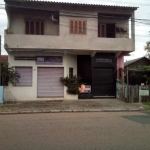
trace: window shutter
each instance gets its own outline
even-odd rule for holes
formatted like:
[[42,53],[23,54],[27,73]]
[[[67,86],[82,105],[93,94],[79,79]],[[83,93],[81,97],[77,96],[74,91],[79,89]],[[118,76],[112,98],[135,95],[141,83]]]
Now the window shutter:
[[32,84],[32,67],[15,67],[15,69],[20,75],[19,82],[16,82],[16,86],[31,86]]
[[74,29],[75,32],[73,33],[78,34],[78,21],[75,21],[75,31]]
[[86,21],[76,20],[70,20],[70,34],[86,34]]
[[82,34],[82,21],[79,21],[79,32],[77,33]]
[[83,21],[83,34],[86,34],[86,21]]
[[73,20],[70,20],[70,34],[72,34],[74,33],[73,30],[74,32],[73,27],[74,29],[73,24]]

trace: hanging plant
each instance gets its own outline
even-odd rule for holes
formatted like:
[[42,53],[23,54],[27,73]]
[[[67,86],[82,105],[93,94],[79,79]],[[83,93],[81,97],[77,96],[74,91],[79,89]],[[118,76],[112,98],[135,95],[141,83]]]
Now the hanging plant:
[[119,32],[126,33],[127,31],[128,30],[122,27],[116,27],[116,32]]
[[81,77],[77,76],[72,76],[74,77],[70,78],[68,76],[66,77],[61,77],[60,80],[63,85],[67,87],[67,92],[70,94],[78,94],[79,93],[78,88],[79,87],[80,87],[82,83],[81,82]]

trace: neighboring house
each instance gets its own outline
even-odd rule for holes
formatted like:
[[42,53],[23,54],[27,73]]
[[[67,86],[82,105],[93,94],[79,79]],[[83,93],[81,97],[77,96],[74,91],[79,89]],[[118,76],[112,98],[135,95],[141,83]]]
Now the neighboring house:
[[145,57],[141,57],[139,58],[128,61],[127,60],[124,64],[124,68],[127,69],[128,66],[128,69],[138,69],[138,67],[143,65],[147,66],[150,65],[150,59],[149,59]]
[[[125,74],[128,74],[127,73],[127,67],[129,71],[128,72],[129,84],[134,85],[138,84],[139,86],[141,83],[145,83],[146,82],[146,78],[144,78],[144,76],[146,73],[149,77],[149,72],[145,72],[141,71],[143,72],[137,70],[139,66],[144,66],[142,65],[147,66],[149,66],[150,64],[150,59],[149,59],[145,57],[142,57],[128,61],[125,62],[124,65]],[[125,80],[127,82],[126,80],[127,76],[125,75]]]
[[[6,11],[8,16],[8,27],[5,31],[5,48],[9,55],[9,63],[11,66],[15,66],[16,71],[20,72],[21,77],[18,84],[17,82],[15,86],[9,85],[6,90],[10,92],[15,96],[17,100],[41,100],[54,98],[57,99],[76,99],[78,96],[71,95],[66,92],[66,88],[60,82],[60,77],[63,77],[75,75],[81,75],[83,83],[85,83],[92,86],[92,95],[95,97],[116,97],[116,78],[122,77],[122,75],[118,73],[120,68],[124,68],[124,64],[123,57],[129,53],[135,50],[135,36],[134,12],[138,7],[112,6],[88,4],[82,4],[57,2],[26,0],[5,0]],[[130,26],[132,38],[129,38],[129,26]],[[129,23],[129,19],[131,19],[131,26]]]
[[8,55],[1,55],[1,62],[8,62]]

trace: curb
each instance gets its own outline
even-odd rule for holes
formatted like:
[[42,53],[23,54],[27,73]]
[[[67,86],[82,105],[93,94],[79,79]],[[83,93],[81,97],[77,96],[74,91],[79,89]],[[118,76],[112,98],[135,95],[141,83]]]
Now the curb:
[[116,110],[118,109],[114,110],[49,110],[35,111],[21,111],[7,112],[0,112],[0,115],[4,115],[17,114],[30,114],[45,113],[78,113],[81,112],[79,113],[84,112],[126,112],[137,111],[141,111],[141,109],[126,109],[118,110],[120,109]]

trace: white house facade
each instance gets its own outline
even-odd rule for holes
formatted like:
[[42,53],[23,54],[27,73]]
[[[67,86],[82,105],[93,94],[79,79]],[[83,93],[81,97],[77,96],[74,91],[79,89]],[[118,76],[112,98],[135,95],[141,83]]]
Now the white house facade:
[[[123,56],[135,50],[134,11],[138,8],[134,7],[113,6],[67,3],[27,0],[5,0],[5,5],[8,18],[8,25],[5,31],[5,48],[9,55],[8,60],[10,66],[14,66],[16,71],[21,75],[18,83],[14,86],[10,84],[5,88],[5,93],[10,93],[18,100],[48,100],[53,99],[57,100],[64,99],[77,99],[78,95],[71,95],[66,92],[66,88],[60,81],[60,77],[63,77],[75,75],[82,77],[82,82],[92,86],[91,93],[93,97],[116,97],[116,78],[122,77],[122,74],[118,71],[125,66],[123,66]],[[131,20],[131,25],[129,25],[129,20]],[[130,37],[130,30],[132,36]]]

